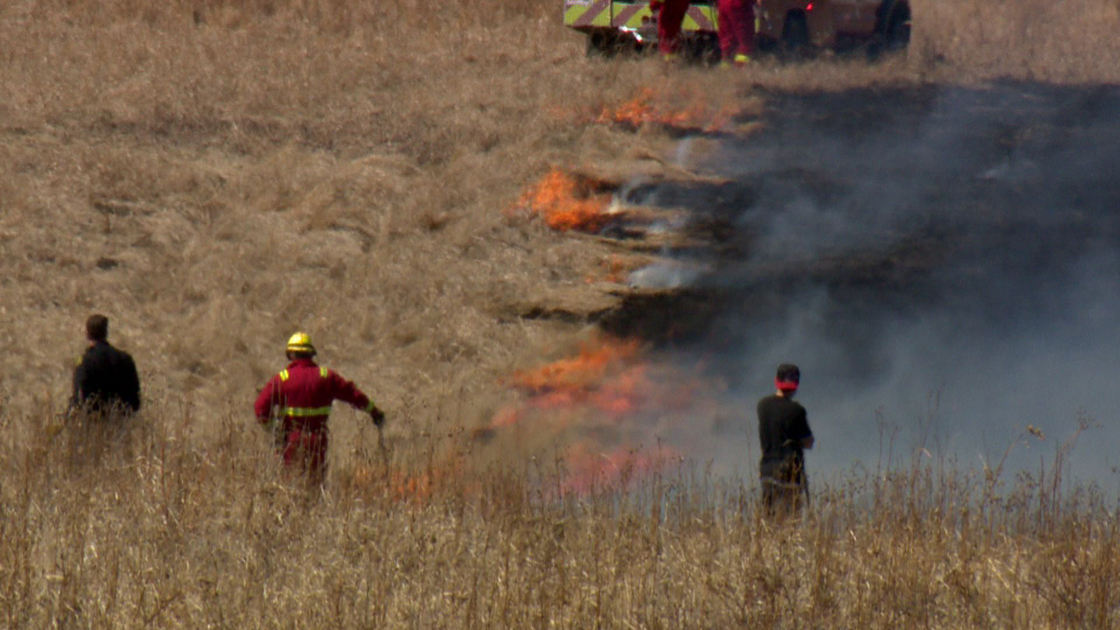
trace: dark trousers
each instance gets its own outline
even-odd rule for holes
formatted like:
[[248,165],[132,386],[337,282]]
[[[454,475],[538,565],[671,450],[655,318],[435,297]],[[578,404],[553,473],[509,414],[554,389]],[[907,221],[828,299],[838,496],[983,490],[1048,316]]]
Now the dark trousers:
[[804,465],[801,460],[791,458],[777,461],[765,461],[760,465],[763,507],[768,516],[779,517],[795,515],[799,514],[808,497],[807,478],[804,471]]

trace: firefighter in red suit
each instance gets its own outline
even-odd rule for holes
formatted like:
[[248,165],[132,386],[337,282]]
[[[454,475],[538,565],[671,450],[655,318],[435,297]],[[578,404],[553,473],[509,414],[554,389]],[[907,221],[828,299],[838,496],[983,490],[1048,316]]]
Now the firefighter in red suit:
[[755,0],[718,0],[718,33],[722,58],[722,64],[727,65],[730,61],[739,66],[748,65],[754,52],[755,38]]
[[309,336],[304,333],[295,333],[289,340],[286,348],[289,365],[266,384],[256,400],[255,411],[258,422],[274,431],[277,441],[277,447],[286,469],[307,475],[309,483],[321,484],[325,479],[328,444],[328,429],[327,424],[333,400],[341,400],[368,414],[376,426],[380,427],[384,421],[384,414],[372,401],[350,381],[333,371],[317,365],[313,359],[316,352]]
[[649,10],[658,12],[658,41],[659,51],[667,61],[671,59],[677,54],[679,46],[679,37],[684,18],[690,5],[690,0],[651,0]]

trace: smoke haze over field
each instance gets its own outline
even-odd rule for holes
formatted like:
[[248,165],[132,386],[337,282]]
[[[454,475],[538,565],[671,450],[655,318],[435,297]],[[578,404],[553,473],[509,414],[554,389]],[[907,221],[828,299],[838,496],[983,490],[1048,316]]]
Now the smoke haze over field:
[[[1073,474],[1114,489],[1120,394],[1120,280],[1120,90],[1108,87],[1066,88],[1003,83],[987,89],[931,88],[772,96],[763,132],[726,144],[719,160],[706,166],[753,190],[753,202],[712,210],[736,226],[734,247],[696,287],[722,292],[724,306],[685,354],[719,355],[718,369],[740,402],[742,428],[757,456],[753,402],[771,390],[774,366],[793,361],[803,368],[802,399],[819,442],[808,464],[819,474],[849,468],[858,460],[874,470],[882,432],[887,440],[896,426],[895,461],[920,445],[970,468],[986,461],[993,466],[1028,425],[1042,429],[1047,439],[1016,447],[1007,466],[1037,471],[1042,455],[1050,466],[1056,448],[1076,431],[1080,418],[1101,424],[1082,436],[1074,452]],[[752,470],[743,440],[721,440],[715,458],[721,466]]]

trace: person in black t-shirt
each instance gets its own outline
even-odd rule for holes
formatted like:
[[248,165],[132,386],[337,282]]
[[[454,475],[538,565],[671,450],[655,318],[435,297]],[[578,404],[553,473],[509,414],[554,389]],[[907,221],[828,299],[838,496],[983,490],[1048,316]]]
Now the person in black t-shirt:
[[119,350],[108,343],[108,319],[102,315],[95,314],[89,317],[86,327],[89,345],[74,373],[73,380],[73,392],[70,403],[71,410],[84,412],[90,416],[103,418],[111,414],[121,413],[128,415],[140,409],[140,386],[134,359],[126,352]]
[[792,399],[799,385],[800,371],[796,365],[784,364],[779,366],[776,377],[776,394],[761,399],[757,407],[760,441],[762,453],[760,468],[763,503],[768,515],[794,514],[800,511],[803,496],[807,496],[807,478],[805,474],[804,450],[813,448],[814,438],[807,421],[807,414],[804,407]]

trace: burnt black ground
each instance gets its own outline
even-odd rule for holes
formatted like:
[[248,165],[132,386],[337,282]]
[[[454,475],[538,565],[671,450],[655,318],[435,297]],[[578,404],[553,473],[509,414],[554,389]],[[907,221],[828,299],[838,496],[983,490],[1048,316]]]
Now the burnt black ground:
[[713,270],[683,289],[633,297],[601,324],[610,331],[655,340],[667,361],[689,361],[703,356],[711,371],[730,384],[732,404],[742,408],[741,424],[733,423],[710,457],[749,470],[745,441],[753,439],[753,401],[771,389],[773,367],[786,360],[801,364],[805,376],[801,395],[820,440],[812,457],[821,471],[877,464],[880,434],[898,429],[895,454],[920,446],[969,466],[995,462],[1027,425],[1043,428],[1048,440],[1014,450],[1011,467],[1034,469],[1086,418],[1095,424],[1075,449],[1077,477],[1116,488],[1110,445],[1120,440],[1117,422],[1120,399],[1120,87],[1003,83],[980,88],[925,85],[837,92],[769,95],[762,132],[728,142],[707,170],[734,180],[728,185],[644,191],[657,203],[692,210],[713,246],[698,255]]

